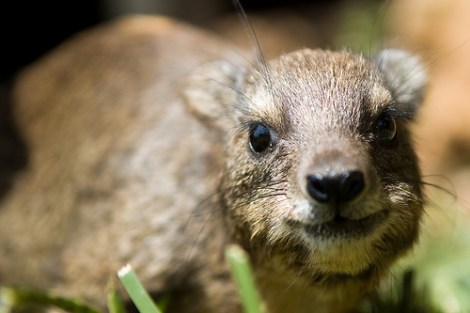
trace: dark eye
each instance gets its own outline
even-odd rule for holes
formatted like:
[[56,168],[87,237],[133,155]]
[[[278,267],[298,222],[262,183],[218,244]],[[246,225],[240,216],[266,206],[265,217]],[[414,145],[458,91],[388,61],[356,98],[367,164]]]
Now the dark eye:
[[265,125],[261,123],[257,123],[250,126],[249,141],[250,149],[255,153],[262,153],[272,146],[273,142],[272,141],[272,137],[270,129]]
[[377,139],[383,142],[389,142],[393,141],[396,137],[397,133],[397,125],[395,119],[391,114],[386,112],[379,116],[379,117],[376,122],[375,135]]

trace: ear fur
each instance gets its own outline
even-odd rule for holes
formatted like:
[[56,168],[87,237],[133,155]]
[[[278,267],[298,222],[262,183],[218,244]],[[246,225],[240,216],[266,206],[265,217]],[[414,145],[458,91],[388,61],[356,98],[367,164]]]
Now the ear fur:
[[398,108],[404,112],[414,115],[419,107],[422,101],[427,79],[425,71],[419,58],[401,50],[397,49],[384,49],[375,57],[374,61],[382,74],[384,81],[392,93],[397,103]]
[[241,68],[227,61],[216,61],[202,65],[197,70],[187,78],[185,87],[183,93],[188,108],[197,116],[205,122],[220,129],[224,130],[234,125],[235,109],[237,98],[237,83],[243,72]]

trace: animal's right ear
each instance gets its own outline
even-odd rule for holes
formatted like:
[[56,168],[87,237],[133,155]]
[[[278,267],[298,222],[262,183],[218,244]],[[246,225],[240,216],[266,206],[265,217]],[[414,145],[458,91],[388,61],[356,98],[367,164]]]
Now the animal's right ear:
[[233,127],[235,123],[235,113],[234,109],[237,101],[237,83],[243,72],[241,68],[227,61],[217,61],[205,64],[196,69],[186,80],[186,85],[183,92],[187,106],[196,116],[211,125],[223,130]]
[[375,58],[375,63],[379,69],[385,82],[388,86],[393,94],[399,109],[410,114],[410,116],[414,116],[422,102],[424,90],[426,86],[427,79],[425,70],[419,58],[399,49],[384,49]]

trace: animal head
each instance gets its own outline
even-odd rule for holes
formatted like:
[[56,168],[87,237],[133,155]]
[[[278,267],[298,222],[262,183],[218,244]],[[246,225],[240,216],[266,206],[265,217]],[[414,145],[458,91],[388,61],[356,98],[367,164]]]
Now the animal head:
[[284,55],[268,63],[263,62],[246,68],[222,61],[204,65],[189,79],[185,94],[189,108],[220,134],[225,143],[225,170],[220,187],[221,199],[233,239],[250,251],[264,251],[251,254],[255,262],[266,262],[265,255],[279,255],[283,267],[312,273],[318,277],[341,275],[356,276],[382,269],[410,247],[417,237],[423,202],[419,170],[408,127],[419,106],[425,82],[425,76],[418,59],[400,50],[384,50],[371,60],[351,53],[304,49]]

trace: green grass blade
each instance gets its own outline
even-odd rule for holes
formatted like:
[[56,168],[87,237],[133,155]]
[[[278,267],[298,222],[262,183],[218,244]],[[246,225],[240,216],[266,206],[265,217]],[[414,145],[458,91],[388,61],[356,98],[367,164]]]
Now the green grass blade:
[[229,263],[234,280],[243,306],[246,313],[266,313],[260,297],[256,288],[248,258],[245,252],[240,247],[232,245],[228,247],[226,251],[226,256]]
[[107,301],[107,305],[109,313],[127,313],[125,307],[123,300],[116,288],[116,283],[114,277],[110,280],[108,284]]
[[162,313],[145,290],[140,281],[129,264],[118,271],[118,276],[127,292],[140,313]]
[[86,304],[81,300],[63,297],[49,291],[21,288],[0,287],[0,312],[10,312],[11,309],[31,306],[40,307],[51,307],[51,306],[59,308],[67,312],[74,313],[101,313],[100,311]]

